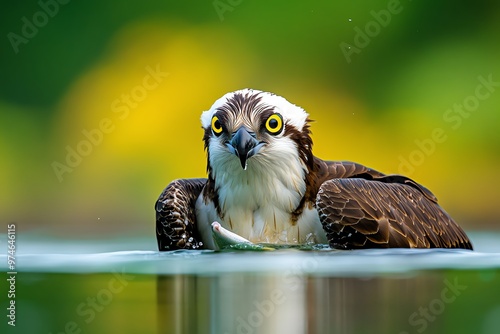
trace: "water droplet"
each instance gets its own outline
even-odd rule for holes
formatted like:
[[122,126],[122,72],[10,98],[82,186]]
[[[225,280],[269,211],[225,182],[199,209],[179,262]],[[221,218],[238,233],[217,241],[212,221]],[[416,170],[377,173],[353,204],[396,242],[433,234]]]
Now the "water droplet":
[[352,22],[352,18],[349,18],[348,21],[351,22]]

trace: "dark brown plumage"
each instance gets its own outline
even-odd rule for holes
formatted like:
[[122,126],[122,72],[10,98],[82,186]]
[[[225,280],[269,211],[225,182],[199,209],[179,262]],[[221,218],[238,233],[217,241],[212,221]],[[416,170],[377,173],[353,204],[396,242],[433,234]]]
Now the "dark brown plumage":
[[437,203],[437,199],[429,190],[406,177],[398,175],[386,175],[352,162],[318,162],[319,170],[326,181],[320,185],[316,198],[316,207],[331,247],[342,249],[371,248],[392,248],[396,247],[413,248],[461,248],[472,249],[472,245],[464,232]]
[[158,247],[160,251],[179,249],[195,249],[203,246],[196,227],[195,202],[206,183],[207,179],[200,178],[198,179],[183,179],[172,181],[165,189],[160,196],[155,205],[156,217],[156,231]]
[[[314,157],[314,171],[310,176],[311,181],[306,194],[304,203],[314,203],[319,215],[331,247],[341,249],[378,248],[458,248],[473,249],[466,234],[438,204],[434,195],[427,189],[408,178],[398,175],[386,175],[357,163],[336,161],[323,161]],[[184,248],[193,249],[204,247],[197,232],[194,205],[197,198],[207,183],[207,179],[193,179],[175,180],[163,191],[155,206],[156,212],[156,226],[158,246],[159,250],[168,250]]]

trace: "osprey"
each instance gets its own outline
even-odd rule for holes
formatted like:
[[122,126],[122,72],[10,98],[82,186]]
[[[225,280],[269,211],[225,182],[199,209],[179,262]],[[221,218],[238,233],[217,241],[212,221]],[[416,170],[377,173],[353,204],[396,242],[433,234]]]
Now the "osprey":
[[216,249],[211,232],[213,222],[254,243],[291,244],[329,244],[332,248],[343,249],[403,247],[408,248],[459,248],[472,249],[472,245],[464,232],[438,204],[435,196],[426,188],[407,177],[399,175],[387,175],[357,163],[342,161],[324,161],[314,156],[308,114],[301,108],[274,94],[250,89],[243,89],[225,95],[201,116],[207,160],[208,178],[174,180],[163,191],[155,204],[157,240],[159,251],[203,248]]

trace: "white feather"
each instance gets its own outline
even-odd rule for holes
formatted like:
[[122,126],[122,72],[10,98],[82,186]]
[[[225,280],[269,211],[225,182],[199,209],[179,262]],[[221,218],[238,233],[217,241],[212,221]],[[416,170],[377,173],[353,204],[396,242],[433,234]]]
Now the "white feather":
[[217,100],[215,102],[210,109],[202,113],[201,120],[203,128],[210,127],[213,114],[232,97],[237,94],[248,94],[252,95],[259,94],[263,95],[262,103],[275,107],[275,111],[280,113],[283,117],[284,121],[292,125],[301,132],[308,116],[304,109],[291,103],[282,97],[268,92],[250,89],[243,89],[237,91],[228,93]]

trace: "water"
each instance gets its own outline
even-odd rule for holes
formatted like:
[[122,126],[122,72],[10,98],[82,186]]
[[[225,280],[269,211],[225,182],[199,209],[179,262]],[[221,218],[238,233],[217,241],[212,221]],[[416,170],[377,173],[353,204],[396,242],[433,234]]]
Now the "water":
[[[183,251],[157,253],[153,239],[81,242],[30,238],[18,242],[16,286],[16,329],[7,325],[6,317],[2,314],[1,332],[26,333],[355,333],[499,333],[500,324],[500,234],[471,234],[476,251],[452,250],[371,250],[349,251],[283,249],[271,252],[240,252]],[[5,295],[9,288],[5,280],[1,280],[2,310],[6,313]],[[6,255],[0,257],[3,272],[7,272]]]

